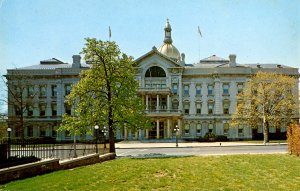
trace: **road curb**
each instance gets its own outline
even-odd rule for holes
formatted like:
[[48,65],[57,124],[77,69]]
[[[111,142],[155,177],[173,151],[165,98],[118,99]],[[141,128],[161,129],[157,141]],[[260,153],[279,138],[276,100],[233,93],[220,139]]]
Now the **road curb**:
[[254,145],[256,144],[244,145],[216,145],[208,146],[210,145],[204,146],[177,146],[179,147],[173,146],[164,146],[160,147],[156,146],[156,147],[151,146],[147,147],[148,146],[142,147],[116,147],[116,149],[147,149],[164,148],[175,148],[173,149],[180,148],[194,148],[211,147],[221,147],[219,148],[226,147],[234,147],[251,146],[266,146],[264,147],[272,146],[287,145],[287,143],[281,143],[279,144],[269,144],[265,145],[261,144]]

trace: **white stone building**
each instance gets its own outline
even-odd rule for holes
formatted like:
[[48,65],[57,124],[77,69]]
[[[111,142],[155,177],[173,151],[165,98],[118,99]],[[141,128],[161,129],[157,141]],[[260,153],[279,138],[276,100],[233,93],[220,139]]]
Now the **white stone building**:
[[[236,55],[232,54],[226,59],[213,55],[195,64],[185,64],[185,58],[172,43],[171,32],[171,26],[167,20],[164,30],[165,37],[162,45],[158,48],[154,47],[147,53],[136,59],[137,72],[136,77],[140,84],[139,94],[143,99],[146,106],[146,111],[153,121],[153,129],[147,130],[141,129],[137,132],[132,132],[125,129],[118,129],[116,133],[116,139],[170,139],[174,137],[174,128],[178,125],[180,139],[196,139],[203,136],[208,132],[220,135],[226,136],[230,139],[251,139],[263,130],[261,128],[253,132],[249,127],[243,126],[236,128],[230,128],[231,114],[235,111],[236,103],[236,96],[243,88],[250,76],[258,71],[276,72],[299,77],[298,69],[278,64],[242,64],[236,62]],[[25,136],[31,137],[46,136],[58,137],[56,139],[70,139],[65,133],[57,134],[55,130],[61,121],[62,114],[72,112],[70,108],[64,104],[65,97],[70,91],[70,85],[78,81],[80,71],[88,69],[89,65],[81,63],[80,56],[74,55],[72,64],[68,64],[54,58],[49,60],[42,61],[37,65],[17,69],[7,70],[7,77],[12,86],[14,82],[11,75],[17,74],[32,76],[34,84],[30,85],[23,96],[30,97],[32,103],[24,114],[26,123]],[[14,136],[19,136],[14,129],[13,120],[18,114],[14,106],[9,105],[8,112],[9,120],[12,127]],[[270,133],[276,133],[285,132],[284,128],[277,130],[271,128]],[[295,89],[295,96],[298,96],[298,85]]]

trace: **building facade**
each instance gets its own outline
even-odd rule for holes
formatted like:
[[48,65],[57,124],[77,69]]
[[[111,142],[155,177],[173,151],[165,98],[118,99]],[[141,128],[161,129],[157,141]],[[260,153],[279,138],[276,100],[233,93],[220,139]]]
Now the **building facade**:
[[[174,135],[174,128],[179,127],[179,137],[183,139],[196,139],[210,132],[216,135],[222,135],[230,139],[251,139],[258,133],[262,133],[262,129],[254,131],[248,126],[230,127],[231,117],[235,110],[237,102],[236,95],[242,91],[249,77],[259,71],[270,72],[275,72],[299,77],[298,69],[278,64],[241,64],[236,62],[236,55],[232,54],[226,59],[213,55],[194,64],[185,64],[185,54],[180,52],[173,44],[171,35],[172,29],[168,20],[164,29],[164,37],[163,44],[158,48],[154,47],[147,53],[136,59],[137,72],[135,75],[140,85],[138,93],[143,98],[146,114],[152,118],[153,129],[140,129],[136,132],[132,132],[126,129],[118,129],[116,133],[116,139],[172,139]],[[73,64],[67,64],[55,58],[43,61],[36,65],[17,69],[7,70],[8,84],[13,91],[17,91],[18,76],[29,76],[25,92],[21,95],[28,103],[24,112],[25,129],[23,134],[27,137],[51,136],[59,139],[71,139],[65,132],[57,134],[56,130],[60,123],[64,113],[72,113],[71,107],[64,104],[65,97],[71,90],[71,85],[78,81],[80,72],[89,68],[89,65],[82,63],[79,55],[73,55]],[[22,112],[14,104],[9,104],[8,111],[8,121],[13,130],[13,136],[20,136],[17,131],[15,120]],[[270,133],[286,132],[286,128],[276,129],[271,128]],[[298,97],[298,84],[293,91],[296,97]],[[12,95],[9,94],[9,100],[13,101]]]

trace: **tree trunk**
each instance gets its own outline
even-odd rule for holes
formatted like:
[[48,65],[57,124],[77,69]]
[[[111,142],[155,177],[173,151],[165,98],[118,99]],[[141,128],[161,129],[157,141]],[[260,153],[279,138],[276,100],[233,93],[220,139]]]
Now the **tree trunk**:
[[74,136],[73,140],[74,138],[74,158],[77,158],[76,147],[76,134],[75,131],[73,136]]
[[264,131],[263,129],[264,133],[263,131],[264,137],[264,144],[265,144],[269,142],[269,126],[267,122],[266,122],[264,126]]
[[112,127],[110,127],[109,130],[109,143],[110,149],[109,147],[110,153],[115,153],[115,145],[114,132]]

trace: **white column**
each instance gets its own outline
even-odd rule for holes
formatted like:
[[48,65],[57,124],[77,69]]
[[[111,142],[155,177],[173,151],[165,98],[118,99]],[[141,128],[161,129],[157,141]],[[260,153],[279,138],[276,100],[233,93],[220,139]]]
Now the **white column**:
[[182,120],[180,119],[178,119],[178,123],[179,133],[179,137],[181,137],[182,131]]
[[183,90],[182,92],[182,84],[181,75],[177,77],[179,78],[178,85],[178,91],[179,101],[178,99],[179,103],[179,109],[182,113],[183,111],[182,94]]
[[61,80],[59,80],[56,82],[57,83],[52,85],[56,85],[57,93],[57,98],[56,96],[57,102],[57,116],[62,116],[65,112],[64,106],[64,102],[63,89]]
[[157,95],[157,102],[156,111],[160,110],[159,109],[159,95]]
[[202,93],[201,91],[202,95],[201,114],[208,114],[208,90],[207,83],[204,82],[202,85],[201,89]]
[[216,78],[215,81],[214,91],[215,101],[214,108],[215,114],[222,114],[223,109],[222,106],[223,105],[222,102],[222,92],[220,79]]
[[128,127],[124,126],[124,140],[127,140],[128,138],[127,132],[127,128]]
[[132,140],[133,139],[132,130],[130,128],[129,131],[128,136],[129,140]]
[[231,114],[235,112],[236,108],[237,100],[236,101],[236,96],[238,92],[237,91],[237,86],[236,82],[232,81],[230,84],[229,90],[230,98],[230,106],[229,113]]
[[142,129],[139,129],[138,132],[138,139],[141,140],[142,138]]
[[146,110],[148,110],[149,109],[148,104],[148,95],[146,95]]
[[168,112],[170,112],[170,108],[171,110],[170,105],[170,95],[168,93],[167,98],[167,108]]
[[159,120],[157,120],[157,128],[156,126],[157,130],[157,137],[156,137],[158,140],[160,135],[159,132],[160,134],[159,129]]
[[170,119],[167,119],[167,138],[170,138]]
[[146,134],[145,138],[148,139],[149,139],[149,129],[146,129]]

